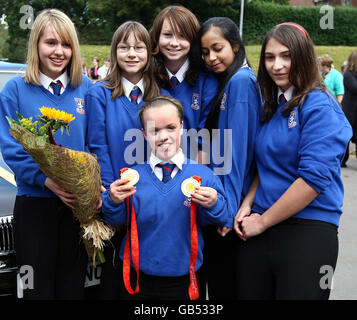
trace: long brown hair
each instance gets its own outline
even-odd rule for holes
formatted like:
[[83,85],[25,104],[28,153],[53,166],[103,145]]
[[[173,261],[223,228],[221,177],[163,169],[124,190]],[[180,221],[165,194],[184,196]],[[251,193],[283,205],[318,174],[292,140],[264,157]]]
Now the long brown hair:
[[350,55],[348,59],[347,64],[345,71],[352,71],[357,72],[357,49],[350,54]]
[[321,77],[318,63],[313,43],[307,32],[301,26],[293,23],[278,25],[272,28],[267,34],[263,43],[260,58],[258,73],[258,81],[260,85],[265,104],[264,109],[263,122],[269,121],[275,112],[278,105],[277,101],[278,87],[268,74],[265,65],[265,51],[268,41],[273,38],[280,42],[289,49],[291,57],[291,64],[289,76],[290,83],[294,86],[294,90],[292,98],[284,108],[282,114],[287,116],[295,106],[301,106],[308,93],[317,87],[325,92],[326,88]]
[[149,33],[143,25],[136,21],[127,21],[118,27],[112,38],[111,48],[110,69],[108,76],[105,79],[104,86],[112,90],[112,99],[117,98],[124,94],[124,89],[122,81],[122,73],[117,60],[117,46],[119,42],[128,40],[129,35],[133,33],[136,39],[145,43],[147,50],[147,63],[143,70],[143,75],[142,75],[145,87],[143,100],[148,100],[152,99],[159,94],[159,89],[154,77],[153,62],[150,37]]
[[168,6],[161,11],[156,17],[153,23],[153,25],[150,31],[151,38],[155,63],[155,77],[160,87],[165,88],[169,88],[169,79],[164,62],[164,57],[159,49],[159,40],[163,24],[165,19],[167,18],[175,34],[180,30],[186,40],[190,42],[190,50],[188,54],[188,58],[190,62],[190,66],[185,75],[185,80],[189,85],[193,86],[198,77],[198,75],[202,67],[202,62],[199,53],[199,47],[197,46],[196,39],[200,26],[200,25],[195,15],[188,9],[182,6]]

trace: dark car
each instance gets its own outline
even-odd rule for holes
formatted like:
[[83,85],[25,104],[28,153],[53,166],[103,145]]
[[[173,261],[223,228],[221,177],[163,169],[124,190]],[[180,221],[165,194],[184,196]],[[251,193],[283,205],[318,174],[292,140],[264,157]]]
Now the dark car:
[[[16,183],[12,172],[3,160],[0,148],[0,296],[12,295],[13,297],[16,293],[16,280],[17,270],[15,262],[15,255],[13,235],[13,207],[16,195]],[[15,63],[0,61],[0,91],[9,79],[15,76],[24,74],[26,66],[25,64]]]
[[[0,148],[0,297],[5,296],[21,297],[22,293],[21,289],[17,290],[17,269],[15,261],[15,255],[13,233],[13,208],[16,195],[16,184],[13,173],[3,160],[2,154]],[[14,76],[24,74],[26,68],[25,64],[12,63],[0,61],[0,92],[8,80]],[[84,286],[86,287],[86,295],[89,298],[96,298],[101,272],[101,266],[94,268],[90,262],[87,268],[87,272]]]

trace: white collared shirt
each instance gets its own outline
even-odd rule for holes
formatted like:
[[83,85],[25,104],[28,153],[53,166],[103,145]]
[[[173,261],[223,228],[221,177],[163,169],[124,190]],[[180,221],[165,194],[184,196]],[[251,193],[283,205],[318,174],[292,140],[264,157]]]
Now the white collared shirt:
[[59,80],[61,81],[62,85],[60,92],[60,94],[63,94],[69,82],[69,78],[67,72],[65,72],[58,77],[59,78],[53,79],[51,78],[39,71],[40,81],[43,87],[50,91],[53,95],[54,93],[52,87],[49,85],[53,82],[57,82]]
[[293,84],[291,87],[284,92],[279,88],[281,87],[278,87],[278,91],[277,100],[279,104],[279,98],[281,94],[284,94],[284,96],[287,102],[291,100],[294,88]]
[[170,80],[172,76],[175,76],[178,80],[180,83],[184,80],[185,74],[189,67],[189,59],[186,59],[185,63],[183,64],[176,74],[172,74],[168,69],[169,68],[166,68],[169,78]]
[[172,163],[176,165],[171,174],[172,179],[176,174],[177,174],[178,170],[182,170],[182,167],[185,161],[185,157],[181,147],[178,151],[171,159],[167,160],[162,160],[155,156],[156,155],[152,152],[150,156],[149,163],[151,167],[157,178],[162,182],[163,176],[162,168],[156,166],[160,163],[164,164],[167,163]]
[[124,77],[122,77],[124,89],[125,95],[130,101],[130,94],[132,90],[136,85],[141,91],[138,98],[137,102],[139,103],[142,101],[144,94],[144,82],[142,78],[137,84],[134,84],[132,83]]

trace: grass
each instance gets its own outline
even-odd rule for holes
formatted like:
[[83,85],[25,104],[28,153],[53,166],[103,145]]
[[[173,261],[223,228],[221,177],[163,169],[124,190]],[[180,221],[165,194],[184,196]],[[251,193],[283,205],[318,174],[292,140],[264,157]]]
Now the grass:
[[[341,46],[315,46],[317,56],[324,54],[329,54],[333,58],[335,67],[339,72],[345,60],[347,60],[352,51],[357,50],[357,47]],[[93,57],[98,57],[100,60],[100,66],[104,64],[104,58],[110,55],[110,46],[100,45],[81,45],[81,49],[82,55],[86,58],[87,64],[87,69],[92,66],[92,61]],[[261,45],[250,45],[246,46],[246,50],[247,56],[252,67],[257,74]]]

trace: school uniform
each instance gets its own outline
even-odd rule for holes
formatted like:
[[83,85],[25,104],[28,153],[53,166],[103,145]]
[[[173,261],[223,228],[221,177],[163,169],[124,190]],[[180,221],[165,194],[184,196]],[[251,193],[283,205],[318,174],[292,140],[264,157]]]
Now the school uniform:
[[24,296],[29,298],[42,299],[62,298],[67,299],[73,298],[78,299],[83,297],[84,278],[87,259],[85,250],[79,234],[80,228],[78,223],[74,221],[72,210],[68,207],[50,190],[44,186],[46,177],[32,158],[10,134],[6,116],[16,120],[18,111],[22,116],[35,118],[41,114],[39,109],[43,106],[59,109],[74,115],[76,119],[71,122],[69,131],[70,136],[56,132],[54,137],[58,145],[80,151],[86,151],[85,136],[87,126],[86,111],[84,103],[84,95],[92,83],[85,75],[81,85],[75,88],[71,85],[67,73],[58,78],[62,83],[60,95],[55,95],[50,84],[53,80],[40,72],[40,80],[43,85],[35,85],[25,82],[24,78],[19,76],[9,80],[0,94],[1,115],[0,120],[0,141],[3,157],[14,173],[17,185],[17,194],[14,211],[14,222],[16,258],[18,266],[29,265],[33,267],[34,273],[34,290],[25,290]]
[[[123,298],[154,299],[188,299],[190,252],[190,212],[189,199],[181,192],[181,185],[184,180],[193,176],[200,176],[202,180],[202,186],[207,186],[216,189],[218,195],[217,202],[209,208],[204,208],[197,204],[197,211],[198,253],[195,267],[196,273],[200,268],[203,261],[202,251],[204,244],[201,230],[201,226],[209,224],[224,226],[232,226],[233,218],[228,212],[223,189],[219,180],[210,169],[205,166],[192,161],[188,163],[184,155],[180,152],[177,156],[169,161],[176,164],[176,169],[172,173],[173,178],[167,184],[160,180],[160,171],[154,166],[161,161],[152,155],[148,163],[136,165],[132,168],[137,170],[140,176],[140,180],[136,185],[136,192],[133,197],[133,202],[136,214],[139,244],[140,292],[133,296],[127,295]],[[113,225],[126,225],[127,221],[126,206],[125,202],[118,204],[112,201],[109,196],[109,190],[102,194],[104,216],[107,222]],[[123,259],[126,236],[121,244],[120,258]],[[151,292],[151,288],[155,288],[155,283],[167,288],[162,291],[155,290]]]
[[[230,213],[235,216],[255,174],[254,157],[254,151],[257,133],[260,127],[260,122],[262,111],[262,102],[260,93],[253,70],[248,67],[242,67],[232,77],[227,84],[222,98],[218,124],[218,134],[214,135],[210,147],[210,160],[209,167],[219,176],[224,188]],[[205,262],[208,287],[208,294],[211,299],[235,299],[236,295],[235,276],[236,272],[235,263],[236,246],[240,241],[233,232],[228,233],[223,239],[217,232],[215,228],[210,227],[205,230],[205,240],[207,244],[205,251]]]
[[[209,70],[199,73],[199,74],[194,86],[190,86],[185,79],[185,74],[189,67],[189,61],[188,58],[176,74],[172,74],[168,69],[166,69],[171,83],[168,89],[171,96],[181,102],[184,108],[184,129],[188,130],[193,129],[198,131],[205,127],[205,123],[210,110],[211,104],[217,92],[218,82],[215,76]],[[183,150],[187,157],[195,160],[197,156],[197,152],[201,147],[201,138],[194,135],[191,136],[188,131],[188,135],[184,134],[182,137],[181,144]],[[178,82],[176,84],[172,84],[172,77],[176,78]]]
[[[292,217],[270,228],[260,235],[249,239],[240,249],[237,262],[239,279],[238,284],[239,298],[246,299],[329,299],[330,287],[323,284],[324,266],[335,270],[338,248],[337,230],[342,212],[343,198],[344,194],[340,168],[346,147],[352,133],[351,128],[339,105],[330,93],[315,89],[309,93],[300,108],[294,107],[286,117],[281,112],[286,103],[281,101],[271,120],[263,125],[257,138],[255,151],[259,182],[251,212],[263,214],[277,201],[296,179],[301,178],[311,187],[318,192],[318,196],[308,205]],[[283,94],[287,101],[291,100],[292,88]]]

